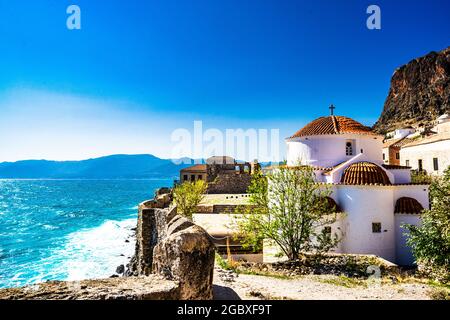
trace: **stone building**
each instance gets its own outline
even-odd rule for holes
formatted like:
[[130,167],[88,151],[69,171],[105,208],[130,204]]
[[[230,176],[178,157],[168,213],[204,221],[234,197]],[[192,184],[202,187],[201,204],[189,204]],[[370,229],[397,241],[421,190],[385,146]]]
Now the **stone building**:
[[226,156],[214,156],[207,159],[205,164],[198,164],[185,168],[180,171],[180,182],[203,180],[208,183],[207,193],[232,193],[237,194],[246,192],[251,180],[251,176],[259,167],[257,161],[251,162],[237,162],[234,158]]
[[383,144],[383,162],[388,165],[400,165],[400,150],[402,146],[413,141],[412,137],[416,131],[413,127],[408,127],[406,128],[398,129],[394,131],[387,134],[388,139],[385,140]]

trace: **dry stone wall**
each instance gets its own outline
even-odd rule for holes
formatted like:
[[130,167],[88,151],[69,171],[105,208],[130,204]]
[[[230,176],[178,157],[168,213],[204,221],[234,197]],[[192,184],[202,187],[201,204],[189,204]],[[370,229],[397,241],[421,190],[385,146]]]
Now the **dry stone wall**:
[[247,193],[247,190],[251,182],[252,175],[248,174],[219,174],[214,180],[213,182],[209,182],[207,188],[207,194],[242,194]]

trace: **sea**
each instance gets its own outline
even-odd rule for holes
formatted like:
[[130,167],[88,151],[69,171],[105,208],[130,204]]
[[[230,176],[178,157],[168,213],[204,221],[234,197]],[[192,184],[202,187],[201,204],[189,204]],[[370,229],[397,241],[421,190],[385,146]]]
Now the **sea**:
[[132,180],[0,180],[0,288],[29,285],[51,280],[77,280],[109,277],[115,273],[117,266],[127,264],[135,249],[134,227],[136,228],[138,203],[153,198],[154,192],[159,187],[172,186],[173,179]]

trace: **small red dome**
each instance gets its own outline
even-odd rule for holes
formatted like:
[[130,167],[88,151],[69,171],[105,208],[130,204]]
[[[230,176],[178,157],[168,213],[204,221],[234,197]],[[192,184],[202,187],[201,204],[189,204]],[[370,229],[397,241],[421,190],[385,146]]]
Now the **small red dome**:
[[375,164],[370,162],[359,162],[352,164],[344,170],[344,173],[342,174],[341,183],[345,184],[358,185],[372,184],[385,185],[391,185],[390,181],[386,173],[382,168]]

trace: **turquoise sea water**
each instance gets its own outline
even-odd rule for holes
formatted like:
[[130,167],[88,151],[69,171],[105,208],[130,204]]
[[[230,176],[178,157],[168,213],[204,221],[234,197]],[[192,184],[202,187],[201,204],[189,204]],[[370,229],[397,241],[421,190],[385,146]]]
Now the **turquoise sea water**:
[[132,228],[136,226],[137,204],[153,197],[154,190],[162,186],[171,186],[173,180],[0,180],[0,287],[20,286],[50,280],[76,280],[109,276],[115,273],[116,266],[126,264],[133,253],[135,244]]

